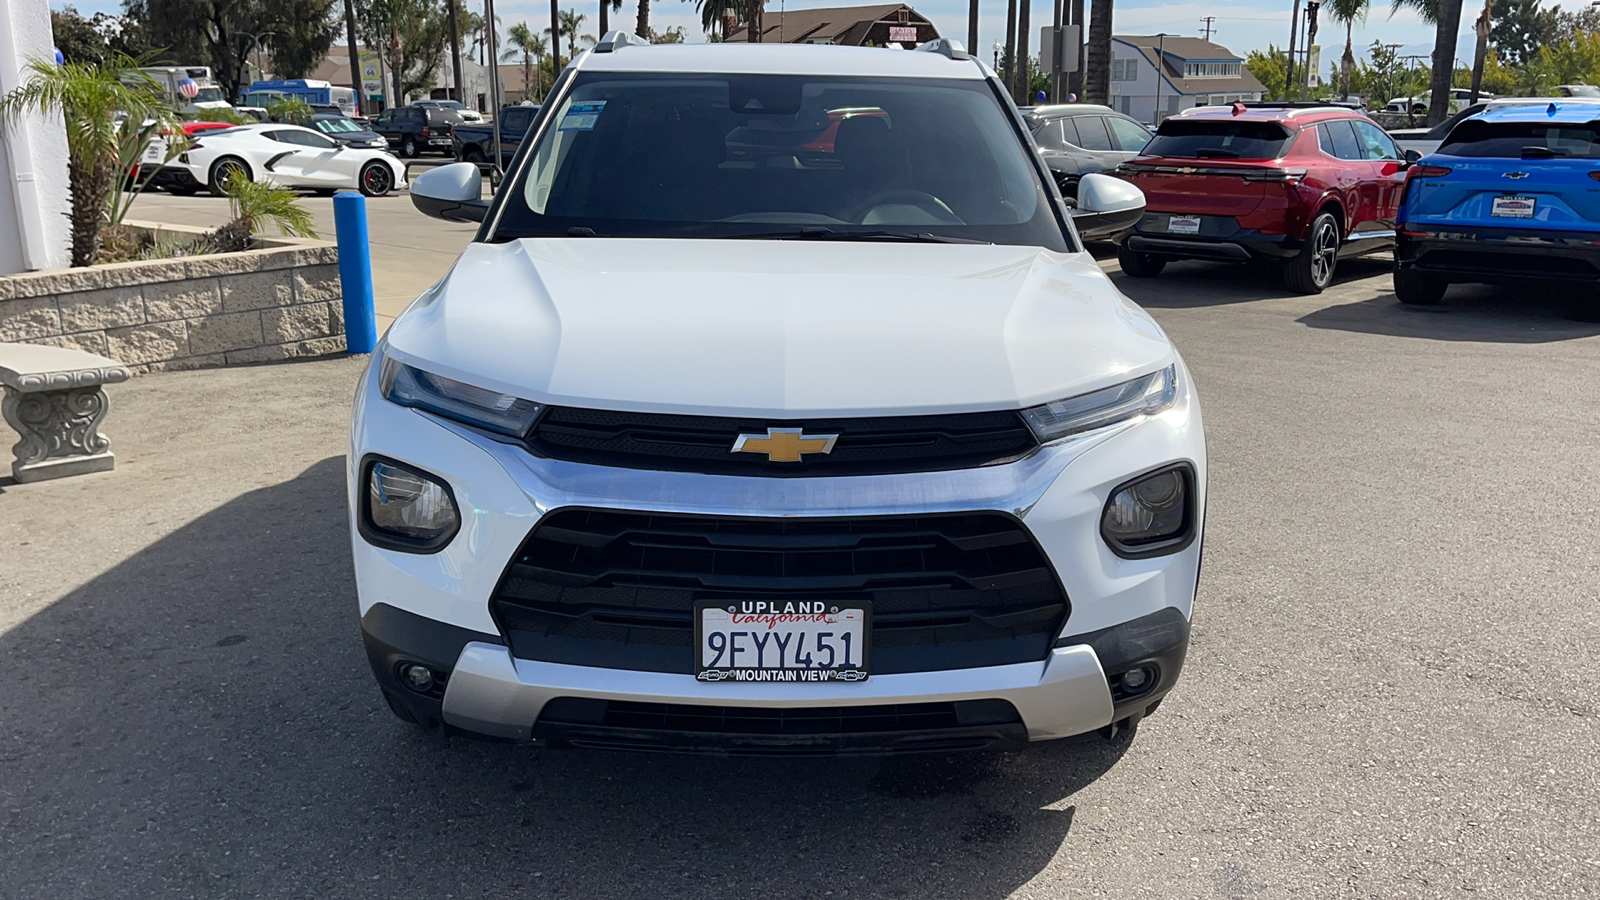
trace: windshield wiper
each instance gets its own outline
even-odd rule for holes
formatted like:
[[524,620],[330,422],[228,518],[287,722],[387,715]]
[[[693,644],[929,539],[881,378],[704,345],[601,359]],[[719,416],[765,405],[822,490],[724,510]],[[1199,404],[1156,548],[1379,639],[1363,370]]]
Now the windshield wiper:
[[1545,146],[1531,145],[1521,147],[1521,158],[1528,159],[1544,159],[1562,157],[1568,156],[1565,152],[1557,150]]
[[1240,158],[1240,154],[1234,151],[1222,149],[1203,148],[1197,150],[1194,155],[1198,158],[1206,158],[1233,159]]
[[908,232],[884,230],[858,231],[836,231],[826,226],[807,226],[795,230],[779,232],[729,235],[728,239],[812,240],[833,241],[897,241],[927,243],[968,244],[993,245],[991,241],[934,234],[927,232]]

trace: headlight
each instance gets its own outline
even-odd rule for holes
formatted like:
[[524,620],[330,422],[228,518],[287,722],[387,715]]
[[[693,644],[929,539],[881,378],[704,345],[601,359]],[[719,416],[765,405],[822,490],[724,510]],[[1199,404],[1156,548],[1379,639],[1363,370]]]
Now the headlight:
[[1024,410],[1024,417],[1040,441],[1047,442],[1119,422],[1137,416],[1154,414],[1171,407],[1176,400],[1177,390],[1175,366],[1110,387]]
[[1126,558],[1139,558],[1175,552],[1186,547],[1195,533],[1193,507],[1193,471],[1186,463],[1146,474],[1120,486],[1112,492],[1102,514],[1101,531],[1103,537],[1115,553]]
[[475,386],[421,370],[386,358],[380,371],[380,389],[384,398],[399,405],[422,409],[444,417],[491,431],[514,436],[525,434],[542,408],[542,404]]
[[448,544],[460,527],[459,513],[451,491],[442,480],[409,466],[382,457],[372,457],[366,462],[360,531],[367,540],[376,545],[407,552],[426,553],[437,551]]

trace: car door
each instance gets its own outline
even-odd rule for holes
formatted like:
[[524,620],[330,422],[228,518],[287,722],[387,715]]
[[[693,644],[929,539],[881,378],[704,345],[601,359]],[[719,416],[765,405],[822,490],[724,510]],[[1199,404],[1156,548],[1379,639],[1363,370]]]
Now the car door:
[[398,133],[396,117],[397,109],[385,109],[371,122],[371,129],[383,137],[391,149],[398,145]]
[[1125,162],[1137,156],[1149,142],[1153,136],[1147,128],[1130,118],[1119,115],[1108,115],[1103,118],[1111,133],[1113,141],[1117,149],[1117,163]]
[[295,147],[296,175],[299,185],[310,187],[348,187],[356,184],[356,168],[359,162],[357,153],[345,151],[341,144],[319,133],[304,129],[280,131],[280,140],[285,140]]
[[1335,157],[1339,163],[1329,167],[1328,181],[1337,195],[1345,215],[1345,239],[1349,241],[1351,234],[1373,230],[1377,207],[1377,167],[1365,158],[1361,142],[1350,119],[1337,119],[1317,124],[1319,145],[1323,151]]
[[292,131],[286,127],[263,131],[259,135],[263,144],[262,151],[268,154],[265,159],[252,161],[259,169],[258,175],[264,176],[271,183],[288,186],[299,184],[302,180],[302,148],[292,137]]
[[1405,178],[1404,153],[1391,138],[1373,123],[1356,119],[1353,123],[1367,161],[1375,166],[1373,221],[1378,232],[1389,232],[1388,237],[1392,238]]

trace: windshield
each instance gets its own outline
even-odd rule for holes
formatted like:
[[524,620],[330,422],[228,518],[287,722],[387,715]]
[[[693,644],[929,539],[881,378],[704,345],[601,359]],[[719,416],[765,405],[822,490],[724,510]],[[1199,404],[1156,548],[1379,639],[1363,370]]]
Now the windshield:
[[1281,125],[1268,122],[1244,122],[1240,121],[1168,119],[1160,125],[1156,135],[1142,151],[1142,155],[1186,158],[1275,159],[1285,151],[1289,135]]
[[1469,119],[1453,130],[1438,152],[1444,155],[1487,158],[1567,158],[1600,159],[1600,123],[1496,122]]
[[212,87],[201,87],[192,101],[196,103],[205,102],[220,102],[224,100],[224,95],[220,88]]
[[351,133],[364,131],[360,125],[347,118],[316,119],[314,123],[317,129],[325,133]]
[[1026,146],[985,81],[777,75],[691,75],[581,72],[520,169],[501,206],[494,239],[534,236],[720,237],[909,239],[1016,244],[1069,250],[1057,213],[1026,154]]

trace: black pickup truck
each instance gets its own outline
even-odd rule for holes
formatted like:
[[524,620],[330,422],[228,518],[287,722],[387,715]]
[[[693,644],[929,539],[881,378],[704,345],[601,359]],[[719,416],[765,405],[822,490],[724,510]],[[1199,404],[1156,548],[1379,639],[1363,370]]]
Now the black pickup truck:
[[[492,159],[493,127],[490,123],[461,123],[452,130],[455,157],[458,161],[484,163]],[[508,166],[530,124],[539,111],[539,106],[507,106],[499,111],[501,150],[501,168]]]

